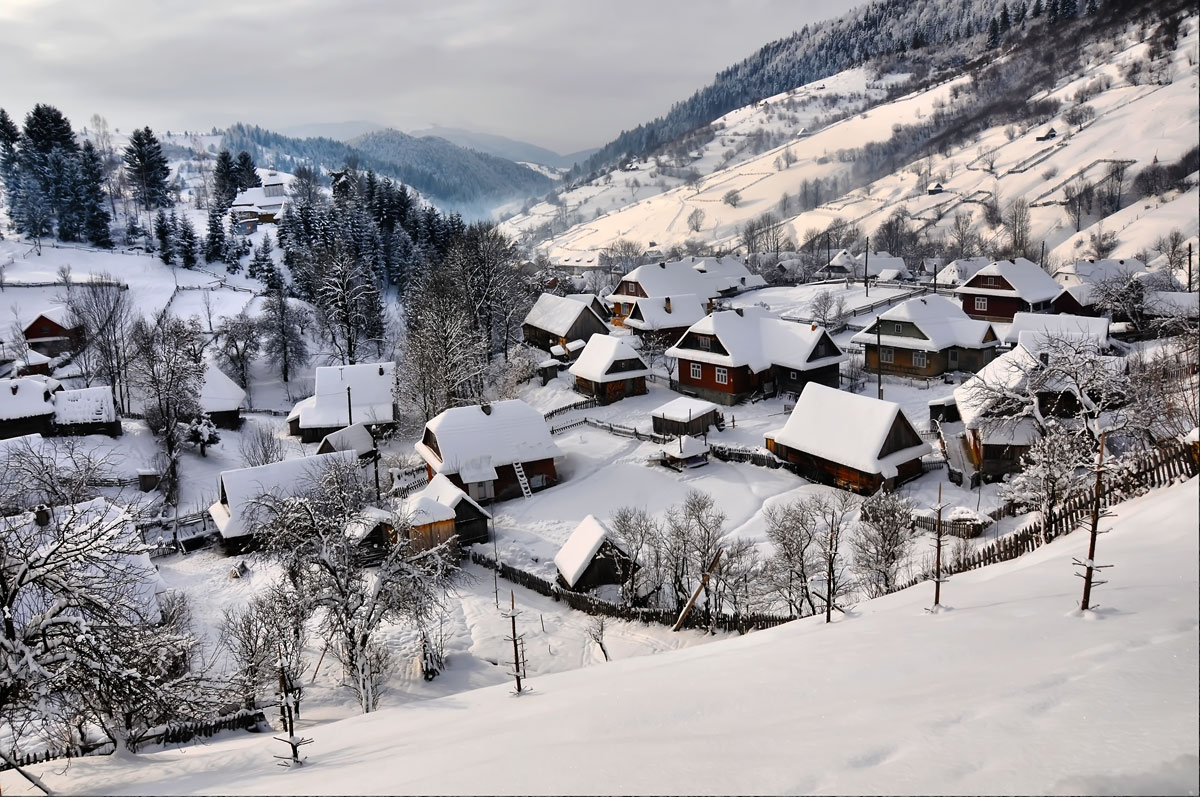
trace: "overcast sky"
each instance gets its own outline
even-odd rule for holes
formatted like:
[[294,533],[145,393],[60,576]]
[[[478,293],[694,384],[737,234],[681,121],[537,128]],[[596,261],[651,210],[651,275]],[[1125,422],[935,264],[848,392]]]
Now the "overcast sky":
[[242,121],[276,129],[302,124],[367,120],[404,129],[440,124],[493,132],[567,152],[605,143],[621,130],[654,117],[769,41],[786,35],[808,22],[837,15],[857,2],[849,0],[360,0],[0,0],[0,102],[18,122],[36,101],[56,105],[80,128],[97,112],[122,131],[149,124],[155,130],[203,130]]

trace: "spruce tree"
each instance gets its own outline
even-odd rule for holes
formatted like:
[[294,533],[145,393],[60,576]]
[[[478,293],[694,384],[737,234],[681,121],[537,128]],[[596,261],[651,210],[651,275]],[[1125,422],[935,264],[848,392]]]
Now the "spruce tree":
[[219,152],[215,162],[213,175],[214,195],[214,203],[221,212],[228,208],[235,198],[238,191],[237,173],[232,155],[226,148]]
[[986,49],[994,49],[998,47],[1000,34],[999,25],[996,18],[994,17],[989,21],[986,45]]
[[68,120],[60,111],[52,106],[38,103],[26,116],[24,123],[25,146],[47,156],[56,146],[74,154],[79,148]]
[[256,248],[248,269],[248,275],[252,278],[265,280],[274,266],[273,260],[271,255],[273,247],[269,232],[264,232],[260,245]]
[[1030,15],[1032,18],[1036,18],[1040,17],[1043,12],[1043,7],[1042,0],[1034,0],[1034,2]]
[[135,197],[142,207],[148,210],[167,206],[169,202],[167,180],[170,174],[170,170],[160,144],[148,126],[139,130],[135,130],[123,152],[123,158]]
[[173,239],[171,225],[165,212],[160,208],[155,218],[153,227],[154,233],[159,245],[161,259],[164,264],[171,265],[173,261]]
[[1011,27],[1011,21],[1010,14],[1007,2],[1002,4],[998,22],[1000,34],[1002,34],[1008,31]]
[[1054,24],[1058,22],[1060,14],[1060,7],[1059,0],[1047,0],[1046,9],[1047,19],[1049,23]]
[[103,248],[112,248],[114,244],[111,235],[110,224],[111,218],[105,202],[103,161],[100,154],[90,141],[85,141],[81,149],[80,164],[82,179],[81,194],[85,220],[84,229],[86,239],[95,246]]
[[184,268],[193,269],[197,264],[197,241],[195,231],[191,222],[187,216],[178,218],[175,239],[175,246],[179,261]]
[[1095,14],[1098,10],[1098,5],[1097,0],[1086,0],[1085,11],[1086,15],[1091,15]]
[[204,247],[204,256],[207,263],[217,262],[223,259],[226,246],[226,241],[223,223],[223,211],[214,203],[210,203],[208,214],[206,237]]
[[1077,0],[1059,0],[1059,13],[1061,17],[1069,19],[1078,16],[1078,9]]
[[243,150],[238,154],[235,166],[235,173],[238,188],[242,190],[253,187],[257,187],[261,186],[261,179],[258,177],[255,162],[249,152]]

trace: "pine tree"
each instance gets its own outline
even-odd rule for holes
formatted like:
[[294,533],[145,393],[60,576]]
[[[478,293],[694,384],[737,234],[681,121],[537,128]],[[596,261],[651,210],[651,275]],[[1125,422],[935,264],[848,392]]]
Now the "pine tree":
[[1007,2],[1002,4],[998,22],[1000,33],[1004,33],[1010,30],[1011,26],[1011,21],[1010,14]]
[[261,180],[258,176],[255,162],[249,152],[243,150],[238,154],[234,169],[238,188],[242,190],[253,187],[258,187],[262,185]]
[[161,259],[164,264],[171,265],[173,261],[173,239],[171,225],[165,212],[160,208],[155,218],[153,227],[154,233],[159,245]]
[[1078,9],[1077,0],[1059,0],[1059,13],[1061,17],[1068,19],[1075,18],[1078,14]]
[[1050,24],[1054,24],[1058,22],[1060,14],[1060,7],[1059,0],[1047,0],[1046,7],[1047,20]]
[[105,204],[103,161],[99,153],[90,141],[85,141],[81,150],[80,161],[82,180],[82,199],[85,216],[84,228],[86,237],[94,246],[105,248],[113,248],[110,226],[111,218]]
[[1038,18],[1042,15],[1043,11],[1043,7],[1042,0],[1034,0],[1034,2],[1030,15],[1033,18]]
[[167,206],[169,202],[167,180],[170,174],[170,170],[160,144],[149,127],[134,131],[123,153],[123,158],[135,197],[142,207],[148,210]]
[[214,202],[210,204],[208,213],[207,230],[204,248],[204,258],[207,263],[217,262],[223,259],[226,246],[226,241],[223,223],[223,210]]
[[44,155],[48,155],[56,146],[73,153],[79,149],[68,119],[57,109],[52,106],[38,103],[26,116],[24,123],[24,134],[26,141],[26,146]]
[[178,219],[175,237],[175,245],[180,264],[185,268],[192,269],[197,265],[197,240],[194,228],[189,218],[185,216]]
[[248,276],[257,279],[264,279],[275,266],[271,255],[273,248],[269,232],[265,232],[259,245],[255,250],[254,255],[248,267]]
[[1097,0],[1086,0],[1085,11],[1086,15],[1094,15],[1098,10],[1098,5]]
[[996,49],[999,45],[1000,31],[997,19],[994,17],[989,21],[986,45],[986,49]]
[[219,152],[214,166],[213,177],[214,197],[213,202],[221,213],[228,208],[235,198],[238,191],[237,172],[232,155],[226,148]]
[[21,135],[20,130],[4,109],[0,107],[0,179],[6,184],[9,194],[10,207],[12,207],[12,201],[17,162],[17,146]]

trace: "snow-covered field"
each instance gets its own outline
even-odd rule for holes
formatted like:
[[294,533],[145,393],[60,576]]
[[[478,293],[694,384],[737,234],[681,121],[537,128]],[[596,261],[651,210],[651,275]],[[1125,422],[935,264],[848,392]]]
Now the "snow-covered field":
[[[1071,558],[1086,556],[1087,535],[1075,533],[1013,561],[954,577],[943,589],[944,611],[930,615],[930,585],[859,605],[828,627],[816,617],[734,639],[648,657],[615,656],[615,661],[551,675],[531,675],[532,692],[516,698],[495,667],[494,685],[386,709],[332,724],[306,723],[308,764],[286,771],[275,765],[281,745],[268,736],[237,733],[154,753],[31,766],[56,791],[98,793],[437,793],[548,794],[579,793],[909,793],[1196,794],[1198,787],[1198,604],[1198,478],[1117,506],[1098,550],[1099,562],[1115,565],[1098,593],[1100,609],[1079,613],[1079,581],[1072,576]],[[543,634],[534,604],[517,621],[529,638],[530,667],[537,667],[571,636],[550,623]],[[475,601],[468,610],[499,639],[504,623],[489,601]],[[34,793],[33,788],[10,771],[0,775],[4,794]]]

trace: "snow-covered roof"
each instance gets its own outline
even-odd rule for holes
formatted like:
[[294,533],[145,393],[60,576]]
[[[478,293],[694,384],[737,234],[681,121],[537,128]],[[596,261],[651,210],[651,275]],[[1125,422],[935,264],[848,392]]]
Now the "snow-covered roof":
[[895,477],[898,465],[928,453],[932,448],[925,441],[881,457],[889,433],[899,417],[907,424],[899,404],[827,387],[815,382],[806,384],[783,428],[767,436],[790,448],[870,474],[878,473],[887,478]]
[[1182,437],[1183,442],[1193,444],[1200,443],[1200,427],[1192,427],[1194,428]]
[[[600,383],[623,380],[647,375],[649,370],[637,351],[632,348],[624,338],[605,334],[596,333],[592,335],[579,357],[568,370],[571,375],[591,381]],[[623,370],[613,370],[615,365],[626,360],[636,361],[625,365],[636,366]]]
[[410,495],[409,499],[421,496],[431,499],[447,507],[454,512],[460,502],[465,501],[474,507],[485,517],[489,518],[492,516],[484,508],[443,474],[437,473],[426,486]]
[[991,262],[988,257],[973,257],[969,258],[961,258],[950,262],[937,273],[935,280],[939,285],[956,285],[963,284]]
[[425,428],[435,436],[440,455],[420,441],[414,447],[436,473],[460,474],[464,482],[489,481],[496,478],[495,468],[517,462],[530,462],[561,456],[561,451],[553,440],[543,415],[520,399],[495,402],[485,407],[477,405],[447,409],[428,422]]
[[[740,260],[732,257],[720,258],[696,258],[643,265],[634,269],[622,278],[623,283],[637,283],[647,297],[678,296],[692,294],[703,299],[715,298],[724,294],[766,285],[762,276],[752,274]],[[611,302],[630,302],[633,295],[612,294],[606,298]]]
[[673,296],[639,298],[634,301],[636,306],[624,323],[627,327],[644,331],[685,327],[692,325],[707,315],[706,303],[693,293]]
[[363,423],[356,423],[325,435],[318,448],[328,447],[333,451],[352,451],[357,456],[363,456],[375,451],[376,447],[373,436]]
[[[266,190],[268,185],[265,180],[262,187],[251,187],[238,192],[230,206],[239,209],[255,209],[270,213],[278,213],[289,200],[285,193],[269,197]],[[282,184],[281,180],[274,184]]]
[[23,377],[0,382],[0,420],[12,420],[53,414],[55,410],[52,394],[52,386],[45,380],[34,377]]
[[1141,261],[1134,258],[1124,258],[1120,259],[1104,259],[1100,260],[1082,259],[1063,266],[1054,272],[1053,278],[1064,287],[1083,284],[1095,284],[1119,277],[1131,278],[1145,272],[1147,266]]
[[579,524],[555,556],[554,562],[563,579],[569,587],[573,588],[588,567],[606,539],[611,538],[607,527],[593,515],[589,514]]
[[[395,362],[390,362],[321,367],[315,370],[314,396],[297,404],[288,419],[299,417],[300,428],[322,428],[346,426],[352,423],[392,423],[395,419],[394,414],[393,387],[395,379]],[[349,403],[346,397],[349,389]],[[348,410],[353,414],[348,418]]]
[[35,433],[0,440],[0,461],[14,452],[26,450],[39,454],[44,450],[46,443],[41,434]]
[[1149,314],[1157,316],[1177,316],[1194,319],[1200,316],[1200,293],[1176,291],[1146,291],[1146,307]]
[[30,349],[19,359],[14,362],[18,368],[23,367],[46,365],[51,362],[52,358],[35,350]]
[[206,364],[204,380],[199,397],[199,405],[205,413],[234,411],[243,405],[246,396],[245,391],[214,364],[210,362]]
[[997,345],[996,339],[984,343],[992,324],[970,318],[956,302],[939,294],[910,299],[887,310],[878,317],[883,325],[881,332],[889,332],[888,323],[911,323],[925,335],[925,339],[901,335],[877,334],[873,325],[851,337],[852,342],[863,344],[880,344],[900,348],[927,351],[940,351],[949,347],[974,348]]
[[[395,514],[387,510],[376,507],[363,507],[345,527],[344,533],[347,538],[355,542],[361,542],[371,531],[382,523],[395,524]],[[427,521],[414,521],[414,525],[424,522],[431,522]]]
[[568,294],[563,297],[565,298],[591,306],[595,303],[596,306],[604,307],[604,304],[596,294],[588,293],[576,293],[574,294]]
[[705,454],[710,451],[709,446],[699,437],[684,435],[678,438],[674,443],[667,444],[663,449],[664,454],[675,458],[684,459]]
[[98,423],[110,423],[118,420],[111,387],[105,386],[87,388],[60,391],[53,396],[56,424],[64,425]]
[[829,263],[817,272],[820,274],[845,274],[861,276],[866,260],[866,271],[868,276],[882,277],[882,272],[890,272],[892,279],[907,277],[909,273],[903,258],[890,255],[886,250],[855,255],[843,249],[832,257]]
[[687,422],[692,419],[714,411],[718,409],[717,405],[711,402],[684,396],[673,400],[659,407],[652,412],[652,417],[657,417],[672,421]]
[[560,337],[565,337],[582,314],[590,314],[603,325],[603,321],[587,303],[556,295],[543,293],[539,297],[525,318],[524,323]]
[[[1034,262],[1018,257],[1015,261],[1005,260],[992,262],[980,270],[964,284],[955,289],[957,293],[973,295],[1018,297],[1029,303],[1046,302],[1053,300],[1061,291],[1062,287]],[[1000,277],[1011,286],[1011,289],[986,286],[986,280],[989,276]]]
[[1109,319],[1065,314],[1052,314],[1019,312],[1014,315],[1012,322],[1003,338],[1003,342],[1008,345],[1016,345],[1021,335],[1026,333],[1053,338],[1066,335],[1087,337],[1095,342],[1100,348],[1108,347]]
[[36,322],[38,318],[44,318],[66,329],[70,328],[68,325],[71,314],[67,306],[63,305],[52,305],[43,309],[26,327],[26,332]]
[[441,503],[431,496],[419,493],[415,493],[407,498],[404,503],[404,510],[412,526],[419,526],[437,522],[453,521],[455,517],[455,512],[453,508]]
[[342,451],[286,460],[255,467],[220,472],[219,483],[222,498],[212,505],[209,511],[223,537],[230,538],[248,535],[253,531],[248,525],[248,515],[255,502],[264,495],[283,497],[299,495],[309,489],[311,479],[319,475],[323,469],[335,463],[356,464],[354,452]]
[[667,350],[666,355],[727,367],[749,366],[754,372],[760,372],[774,365],[800,370],[808,370],[843,361],[847,356],[829,339],[836,353],[812,361],[808,360],[819,342],[828,337],[822,327],[785,321],[771,317],[761,307],[749,307],[739,310],[717,311],[689,327],[688,334],[711,335],[717,338],[728,354],[674,346]]

